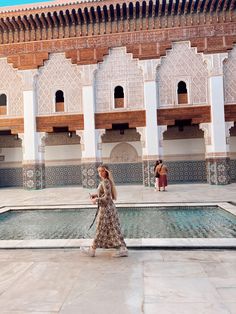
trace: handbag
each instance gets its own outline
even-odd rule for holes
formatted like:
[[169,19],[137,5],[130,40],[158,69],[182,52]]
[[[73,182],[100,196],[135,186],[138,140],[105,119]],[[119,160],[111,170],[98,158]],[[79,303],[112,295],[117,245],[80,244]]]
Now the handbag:
[[[160,173],[157,171],[155,171],[155,177],[158,178],[160,177]],[[161,171],[161,169],[163,165],[162,164],[159,171]]]

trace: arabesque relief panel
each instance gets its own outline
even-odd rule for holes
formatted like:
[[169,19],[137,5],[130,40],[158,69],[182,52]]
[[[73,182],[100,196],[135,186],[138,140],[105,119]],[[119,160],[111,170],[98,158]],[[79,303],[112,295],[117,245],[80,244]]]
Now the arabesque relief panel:
[[6,62],[8,61],[4,58],[5,59],[0,59],[0,94],[5,94],[7,97],[7,115],[12,116],[23,116],[23,92],[22,94],[23,87],[23,83],[16,69],[12,69],[14,68]]
[[138,66],[138,60],[132,58],[132,54],[127,54],[125,46],[124,47],[111,49],[109,55],[104,58],[104,62],[100,63],[97,70],[95,74],[95,82],[96,104],[96,112],[112,111],[114,107],[114,90],[116,86],[121,86],[124,91],[124,107],[127,109],[142,109],[144,105],[143,84],[143,77],[142,70]]
[[157,80],[159,95],[159,101],[160,107],[177,106],[177,87],[179,81],[185,81],[188,91],[188,104],[199,105],[205,105],[208,103],[207,92],[207,83],[208,73],[206,64],[203,62],[202,55],[197,53],[195,48],[191,48],[189,42],[184,42],[180,43],[172,43],[172,50],[168,51],[166,57],[162,57],[160,66],[157,71]]
[[55,94],[57,90],[62,90],[64,94],[64,108],[66,113],[82,113],[82,93],[81,74],[77,65],[73,65],[70,60],[66,59],[64,53],[59,53],[57,54],[51,54],[48,61],[46,61],[44,66],[39,69],[39,75],[37,83],[38,93],[38,115],[51,114],[55,112]]
[[224,65],[223,71],[224,75],[224,85],[225,103],[228,104],[235,104],[236,102],[236,46],[235,44],[233,50],[229,52],[229,54],[228,59],[225,60]]

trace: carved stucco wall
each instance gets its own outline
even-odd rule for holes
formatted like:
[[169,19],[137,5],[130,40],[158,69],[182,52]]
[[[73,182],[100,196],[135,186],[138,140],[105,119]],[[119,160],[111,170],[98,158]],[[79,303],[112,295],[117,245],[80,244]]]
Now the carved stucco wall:
[[138,60],[132,58],[132,54],[126,53],[126,48],[120,47],[122,48],[117,48],[111,49],[109,55],[105,57],[104,62],[99,64],[98,69],[95,74],[96,109],[97,112],[108,111],[112,111],[114,107],[114,88],[119,85],[123,87],[124,93],[124,100],[125,108],[134,109],[143,108],[144,103],[143,86],[143,77],[142,70],[138,66]]
[[120,143],[116,145],[111,152],[110,159],[110,161],[115,163],[132,162],[137,162],[138,160],[138,154],[135,148],[131,145],[127,143]]
[[39,76],[37,81],[38,107],[38,114],[40,115],[49,114],[55,112],[55,94],[57,90],[62,90],[64,93],[64,104],[65,112],[70,113],[74,112],[78,113],[82,113],[82,92],[81,75],[78,66],[71,63],[71,61],[65,58],[64,53],[59,53],[57,54],[51,54],[49,60],[45,62],[44,66],[40,68],[39,72]]
[[202,55],[197,53],[195,48],[191,48],[188,42],[172,43],[172,49],[168,51],[166,57],[161,57],[161,63],[157,70],[157,80],[159,96],[159,103],[160,107],[172,106],[177,104],[177,86],[179,81],[183,80],[186,84],[188,90],[189,104],[199,105],[208,103],[207,94],[207,78],[208,76],[207,65],[203,62]]
[[22,116],[23,114],[23,84],[21,78],[17,72],[17,70],[13,69],[11,65],[8,64],[6,59],[0,59],[0,94],[4,94],[3,93],[7,95],[7,114],[10,116]]
[[235,45],[232,51],[229,52],[229,54],[228,59],[225,60],[224,65],[223,71],[224,75],[224,85],[225,103],[228,104],[232,103],[235,104],[236,102],[236,45]]

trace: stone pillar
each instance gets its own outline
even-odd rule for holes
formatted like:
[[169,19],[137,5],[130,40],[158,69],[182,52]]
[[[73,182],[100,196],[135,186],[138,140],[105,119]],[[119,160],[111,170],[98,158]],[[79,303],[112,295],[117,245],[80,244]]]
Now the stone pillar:
[[204,56],[206,63],[207,61],[208,71],[209,101],[211,108],[211,122],[208,126],[208,131],[207,132],[210,137],[210,142],[206,148],[206,157],[207,173],[208,183],[213,184],[229,184],[230,182],[229,161],[230,163],[228,152],[226,140],[225,120],[224,107],[224,96],[223,73],[223,61],[227,58],[228,54],[226,52],[221,54],[208,55]]
[[80,136],[81,140],[82,156],[82,162],[81,166],[82,170],[82,186],[86,188],[96,188],[98,184],[99,180],[97,173],[97,169],[98,165],[102,163],[101,152],[101,137],[105,130],[95,130],[95,107],[93,79],[94,75],[94,70],[96,69],[96,65],[87,65],[82,67],[81,66],[82,72],[83,87],[82,90],[83,105],[84,123],[84,131],[77,131],[76,134]]
[[144,78],[144,105],[146,113],[146,127],[142,128],[137,128],[137,130],[141,135],[141,139],[143,150],[143,155],[142,157],[143,161],[143,184],[146,186],[154,186],[154,177],[153,170],[156,160],[160,158],[159,140],[159,136],[157,122],[157,99],[156,76],[156,68],[160,61],[158,60],[146,60],[144,61],[138,61],[143,70]]
[[37,75],[37,70],[25,70],[20,72],[24,84],[23,89],[24,115],[24,134],[21,134],[23,149],[23,160],[22,164],[23,170],[23,185],[25,189],[43,189],[45,186],[45,172],[44,153],[44,149],[42,149],[42,143],[45,133],[40,133],[36,132],[36,88],[35,84]]

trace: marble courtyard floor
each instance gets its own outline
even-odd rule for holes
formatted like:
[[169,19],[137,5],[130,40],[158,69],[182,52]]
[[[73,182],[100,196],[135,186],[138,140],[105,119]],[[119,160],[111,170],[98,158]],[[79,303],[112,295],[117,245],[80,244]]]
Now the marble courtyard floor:
[[[236,313],[236,250],[223,248],[206,249],[202,248],[194,249],[165,249],[161,248],[147,249],[137,247],[130,249],[129,258],[116,259],[112,257],[113,250],[98,250],[96,258],[84,257],[77,247],[71,248],[45,248],[29,249],[5,248],[0,249],[0,314],[47,314],[51,313],[76,314],[137,314],[141,313],[152,314],[213,314]],[[231,202],[236,203],[236,184],[225,186],[210,186],[206,184],[183,184],[179,185],[170,185],[167,192],[155,193],[153,189],[140,186],[118,186],[119,197],[117,203],[139,203],[152,202],[161,203],[184,202]],[[88,204],[88,190],[77,187],[63,187],[34,191],[27,191],[15,188],[6,188],[0,189],[0,206],[23,206],[77,204]]]

